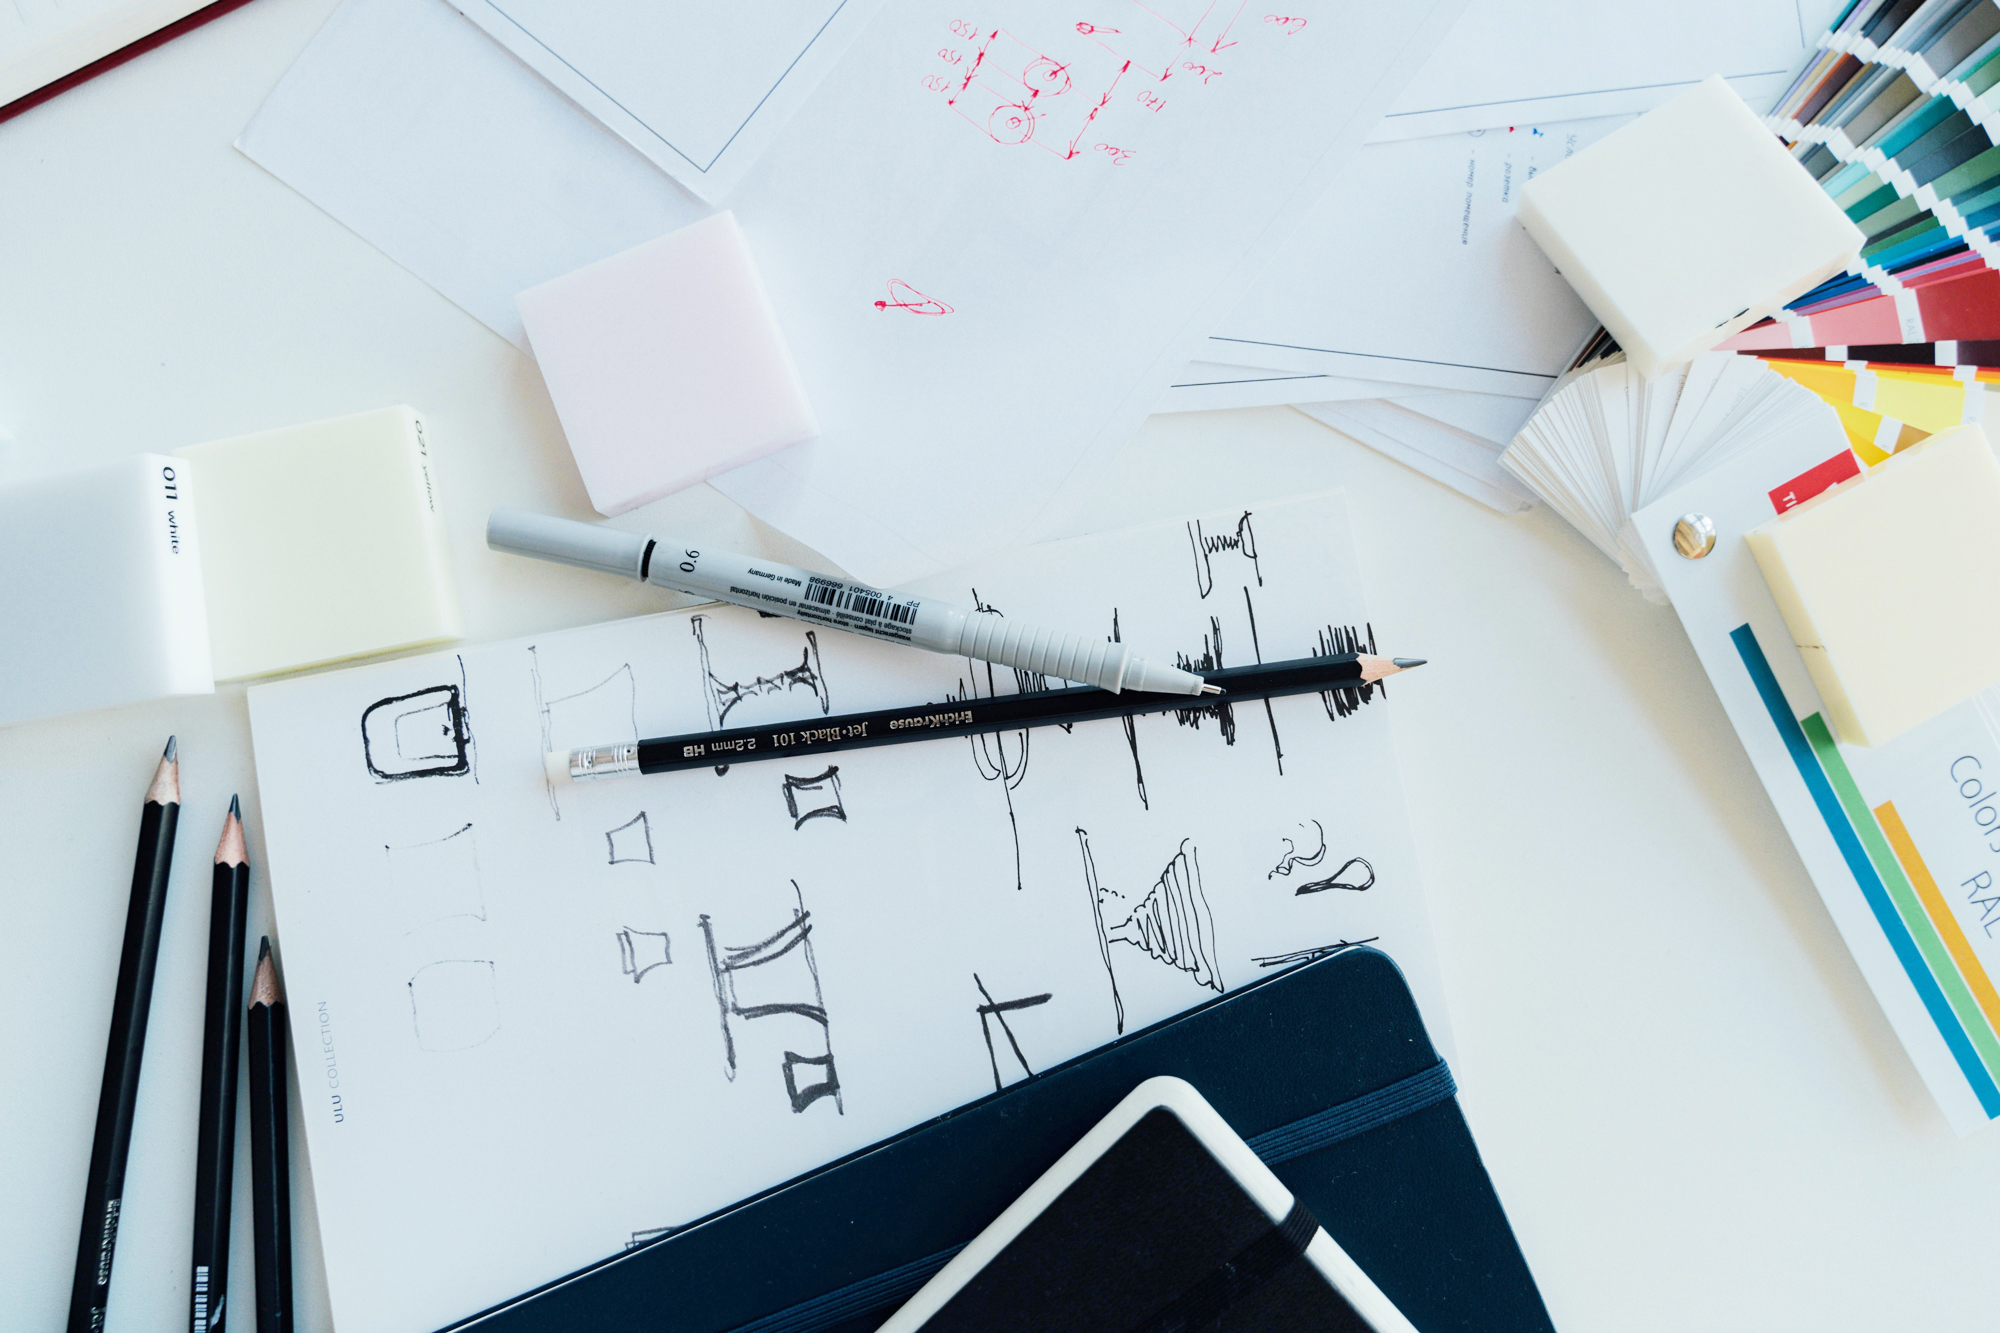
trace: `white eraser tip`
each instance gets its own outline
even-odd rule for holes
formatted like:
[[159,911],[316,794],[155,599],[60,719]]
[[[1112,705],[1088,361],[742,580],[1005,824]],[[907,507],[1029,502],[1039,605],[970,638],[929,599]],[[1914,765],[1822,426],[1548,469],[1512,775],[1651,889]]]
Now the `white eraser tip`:
[[571,783],[570,756],[567,751],[545,753],[545,775],[551,784],[566,784]]

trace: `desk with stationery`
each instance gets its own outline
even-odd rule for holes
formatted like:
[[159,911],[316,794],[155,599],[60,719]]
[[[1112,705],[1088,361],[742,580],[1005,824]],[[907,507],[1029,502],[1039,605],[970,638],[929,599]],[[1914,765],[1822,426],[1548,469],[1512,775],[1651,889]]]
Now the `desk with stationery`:
[[2000,645],[1983,618],[2000,493],[1986,412],[1989,179],[2000,28],[1979,6],[1612,5],[1461,0],[1392,7],[1006,3],[957,15],[894,0],[750,11],[468,0],[259,0],[22,15],[0,51],[23,100],[0,125],[0,178],[23,184],[1,225],[0,423],[0,816],[9,835],[0,1022],[7,1210],[0,1299],[29,1328],[872,1330],[1024,1327],[1447,1329],[1986,1326],[1997,1306],[1979,1273],[2000,1103],[2000,903],[1986,839],[2000,757]]

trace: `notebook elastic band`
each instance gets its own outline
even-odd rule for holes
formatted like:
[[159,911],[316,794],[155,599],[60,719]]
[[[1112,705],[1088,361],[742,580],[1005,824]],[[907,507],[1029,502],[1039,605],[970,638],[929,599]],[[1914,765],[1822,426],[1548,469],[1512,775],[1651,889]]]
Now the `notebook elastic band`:
[[[1441,1060],[1429,1068],[1367,1094],[1250,1138],[1247,1143],[1267,1165],[1285,1162],[1351,1138],[1454,1097],[1456,1088],[1447,1065]],[[965,1246],[960,1244],[736,1327],[731,1333],[814,1333],[878,1309],[885,1313],[920,1288]],[[1301,1253],[1318,1225],[1302,1204],[1297,1202],[1283,1224],[1270,1233],[1270,1245],[1284,1247],[1284,1260]]]
[[886,1312],[919,1289],[965,1246],[960,1244],[736,1327],[731,1333],[814,1333],[876,1309]]
[[1247,1144],[1265,1163],[1273,1165],[1300,1157],[1451,1099],[1457,1089],[1447,1064],[1441,1060],[1429,1068],[1370,1093],[1248,1139]]

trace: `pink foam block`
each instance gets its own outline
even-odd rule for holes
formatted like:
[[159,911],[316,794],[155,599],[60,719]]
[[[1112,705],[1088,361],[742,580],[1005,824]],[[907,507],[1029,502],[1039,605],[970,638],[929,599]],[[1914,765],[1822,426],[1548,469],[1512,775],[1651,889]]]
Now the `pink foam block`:
[[742,233],[727,211],[521,293],[517,305],[593,507],[607,516],[619,514],[818,433],[812,412]]

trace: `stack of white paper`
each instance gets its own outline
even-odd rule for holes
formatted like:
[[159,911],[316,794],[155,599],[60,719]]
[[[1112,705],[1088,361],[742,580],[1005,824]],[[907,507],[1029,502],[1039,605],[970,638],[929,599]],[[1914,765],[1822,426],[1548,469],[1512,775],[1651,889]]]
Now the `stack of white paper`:
[[1717,351],[1645,381],[1617,353],[1568,372],[1500,459],[1500,465],[1524,482],[1626,572],[1632,584],[1654,602],[1666,603],[1660,583],[1632,529],[1631,516],[1657,499],[1764,442],[1779,436],[1822,437],[1826,457],[1848,447],[1839,417],[1829,403],[1753,358]]

